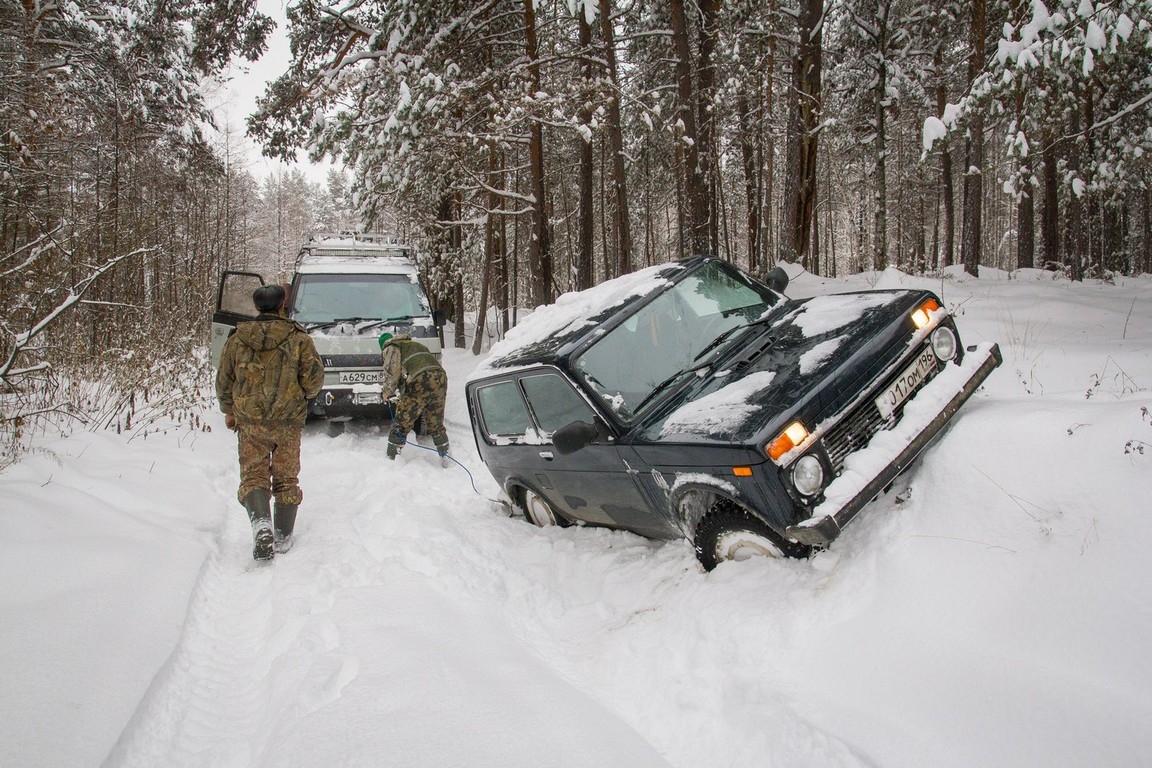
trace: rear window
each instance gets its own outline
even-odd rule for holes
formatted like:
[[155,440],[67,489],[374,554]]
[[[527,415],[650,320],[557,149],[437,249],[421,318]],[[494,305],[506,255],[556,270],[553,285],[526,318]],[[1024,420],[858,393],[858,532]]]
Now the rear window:
[[524,436],[532,426],[532,421],[518,387],[514,381],[505,381],[481,387],[477,392],[477,401],[485,431],[489,438]]

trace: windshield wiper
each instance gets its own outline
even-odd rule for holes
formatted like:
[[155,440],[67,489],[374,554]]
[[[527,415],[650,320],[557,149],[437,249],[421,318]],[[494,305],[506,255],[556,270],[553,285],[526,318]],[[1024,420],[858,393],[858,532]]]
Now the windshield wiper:
[[710,367],[711,363],[704,363],[680,370],[674,373],[656,385],[648,395],[644,397],[636,407],[631,412],[638,413],[661,392],[685,376]]
[[697,361],[706,354],[717,347],[734,333],[739,330],[744,330],[754,326],[763,324],[769,321],[768,317],[763,317],[756,320],[740,325],[735,326],[724,331],[705,347],[693,358],[693,362]]
[[734,326],[724,331],[705,347],[693,358],[693,362],[697,361],[706,354],[717,347],[737,330],[747,326]]
[[340,318],[330,321],[305,324],[305,329],[309,331],[328,328],[345,323],[359,323],[367,321],[377,321],[378,318],[351,317],[347,318]]
[[404,315],[380,320],[376,320],[358,329],[361,331],[380,326],[392,324],[408,324],[418,317],[427,317],[427,315]]
[[361,333],[372,328],[392,324],[409,324],[418,317],[425,317],[429,315],[404,315],[384,319],[368,317],[360,317],[338,318],[331,321],[308,323],[304,324],[305,330],[309,331],[326,329],[338,325],[346,323],[361,324],[356,327],[356,332]]

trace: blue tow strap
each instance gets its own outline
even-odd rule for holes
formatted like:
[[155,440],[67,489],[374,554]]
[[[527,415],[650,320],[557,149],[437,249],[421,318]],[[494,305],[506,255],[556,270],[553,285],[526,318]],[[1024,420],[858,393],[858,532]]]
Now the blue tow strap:
[[393,407],[393,402],[387,400],[389,414],[392,425],[391,433],[395,433],[400,442],[400,445],[413,445],[417,448],[435,453],[439,456],[447,458],[462,469],[468,477],[474,493],[498,504],[502,504],[502,502],[486,497],[480,493],[477,487],[472,474],[469,469],[449,453],[445,453],[441,454],[439,450],[422,445],[417,442],[411,443],[408,441],[406,435],[402,435],[397,427]]

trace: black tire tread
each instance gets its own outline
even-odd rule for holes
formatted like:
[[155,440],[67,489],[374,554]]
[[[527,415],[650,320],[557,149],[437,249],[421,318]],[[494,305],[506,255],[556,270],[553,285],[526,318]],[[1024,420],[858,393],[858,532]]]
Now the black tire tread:
[[694,541],[696,554],[704,569],[711,572],[721,561],[716,558],[716,543],[722,534],[736,530],[746,530],[769,539],[786,557],[797,558],[807,558],[811,552],[810,547],[789,540],[745,508],[727,499],[721,499],[714,504],[697,526]]

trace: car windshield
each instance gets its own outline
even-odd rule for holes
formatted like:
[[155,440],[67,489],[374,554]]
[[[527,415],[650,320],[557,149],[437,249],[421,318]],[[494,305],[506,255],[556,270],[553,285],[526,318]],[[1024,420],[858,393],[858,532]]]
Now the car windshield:
[[421,290],[407,275],[369,274],[301,274],[294,287],[291,317],[305,326],[329,323],[342,319],[379,320],[428,316],[430,313]]
[[735,331],[763,317],[779,297],[771,290],[748,279],[722,262],[710,261],[640,308],[629,318],[599,339],[574,361],[575,370],[606,405],[626,423],[633,420],[643,405],[658,401],[662,390],[669,391],[693,371],[706,367],[709,354],[722,347],[722,341],[739,336]]

